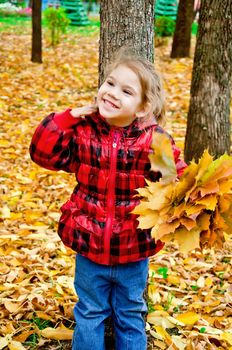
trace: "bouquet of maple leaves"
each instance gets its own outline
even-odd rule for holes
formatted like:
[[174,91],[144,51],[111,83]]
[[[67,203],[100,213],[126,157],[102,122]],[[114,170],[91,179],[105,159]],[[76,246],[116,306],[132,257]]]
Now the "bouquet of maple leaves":
[[133,213],[139,215],[139,228],[146,229],[151,228],[151,234],[156,240],[160,240],[164,242],[175,241],[179,244],[180,251],[187,252],[196,248],[202,248],[221,247],[226,239],[232,233],[232,157],[226,154],[215,160],[206,149],[198,163],[193,160],[186,168],[181,177],[177,180],[176,168],[170,139],[164,134],[154,133],[152,147],[154,151],[150,156],[151,170],[162,172],[162,177],[159,182],[153,182],[146,180],[147,187],[137,189],[141,199],[140,203],[133,211]]

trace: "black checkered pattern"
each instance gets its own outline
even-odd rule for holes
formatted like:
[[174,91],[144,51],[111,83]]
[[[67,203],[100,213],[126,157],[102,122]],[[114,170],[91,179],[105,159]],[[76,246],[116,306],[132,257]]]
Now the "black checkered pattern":
[[[110,265],[141,260],[158,252],[163,246],[162,241],[155,242],[150,235],[150,230],[142,230],[137,228],[138,224],[137,216],[130,213],[139,202],[138,197],[134,197],[136,188],[145,186],[145,177],[154,181],[159,179],[162,174],[150,172],[150,162],[148,156],[151,151],[152,131],[163,133],[166,132],[156,124],[147,124],[141,129],[139,123],[135,120],[130,126],[123,128],[109,126],[98,113],[82,118],[73,118],[69,109],[62,113],[51,113],[37,128],[31,141],[30,152],[32,160],[41,166],[51,170],[61,170],[76,173],[77,184],[70,199],[61,208],[62,213],[59,224],[58,232],[64,244],[97,263]],[[178,174],[182,173],[186,165],[179,158],[180,152],[173,143],[173,148]],[[111,147],[117,141],[116,151]]]

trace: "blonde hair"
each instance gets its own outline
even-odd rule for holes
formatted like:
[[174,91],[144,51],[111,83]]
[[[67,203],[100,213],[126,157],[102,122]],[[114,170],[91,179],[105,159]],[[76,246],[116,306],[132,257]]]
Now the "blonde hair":
[[138,55],[130,48],[123,47],[116,53],[115,58],[107,67],[105,73],[105,78],[115,69],[120,65],[124,65],[132,70],[138,77],[141,85],[142,91],[142,103],[144,107],[149,106],[148,111],[148,115],[146,119],[150,118],[155,117],[158,124],[164,124],[165,120],[165,97],[163,85],[162,80],[159,74],[155,71],[154,66],[151,62]]

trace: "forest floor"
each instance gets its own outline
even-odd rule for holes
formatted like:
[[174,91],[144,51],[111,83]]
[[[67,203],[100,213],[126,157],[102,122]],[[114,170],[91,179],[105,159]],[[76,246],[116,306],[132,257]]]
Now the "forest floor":
[[[73,290],[74,253],[62,245],[56,232],[60,206],[67,200],[75,184],[74,176],[62,172],[56,173],[41,168],[31,162],[28,149],[33,131],[40,121],[51,112],[89,103],[93,100],[96,94],[98,80],[98,33],[83,37],[74,33],[64,36],[62,42],[55,48],[49,47],[47,36],[43,42],[43,65],[30,62],[31,50],[31,32],[27,26],[19,30],[10,30],[0,32],[0,82],[0,190],[1,196],[0,215],[0,349],[71,349],[71,342],[73,323],[72,309],[77,299]],[[149,287],[149,312],[147,320],[147,330],[149,337],[149,349],[199,350],[216,349],[232,349],[232,277],[231,273],[232,243],[228,239],[221,250],[194,251],[186,256],[180,253],[175,245],[168,245],[158,254],[150,260]],[[170,43],[156,48],[156,66],[163,76],[167,95],[167,123],[166,128],[173,136],[178,147],[183,150],[192,70],[192,57],[183,59],[169,59]]]

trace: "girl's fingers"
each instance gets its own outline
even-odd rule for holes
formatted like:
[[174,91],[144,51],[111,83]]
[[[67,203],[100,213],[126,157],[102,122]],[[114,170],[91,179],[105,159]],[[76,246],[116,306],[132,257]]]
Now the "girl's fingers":
[[97,106],[95,105],[91,105],[89,106],[88,106],[77,108],[72,109],[71,114],[76,118],[81,117],[85,117],[83,116],[89,115],[97,111]]
[[97,111],[97,106],[93,105],[86,107],[86,109],[85,109],[83,114],[90,115],[88,114],[92,114],[92,113]]

